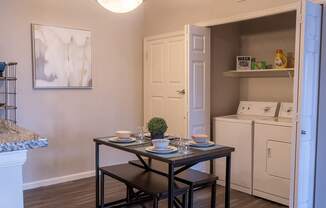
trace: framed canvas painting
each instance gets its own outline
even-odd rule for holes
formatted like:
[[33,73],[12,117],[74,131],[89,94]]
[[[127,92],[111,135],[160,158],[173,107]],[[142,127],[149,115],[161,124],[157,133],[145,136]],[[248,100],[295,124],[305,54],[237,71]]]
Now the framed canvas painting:
[[33,84],[34,88],[92,88],[92,77],[91,42],[91,33],[90,31],[42,25],[32,24],[33,60]]

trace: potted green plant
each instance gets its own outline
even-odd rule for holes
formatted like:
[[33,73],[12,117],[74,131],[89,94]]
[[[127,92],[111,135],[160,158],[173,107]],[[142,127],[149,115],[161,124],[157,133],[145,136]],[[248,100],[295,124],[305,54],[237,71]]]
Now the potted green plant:
[[163,118],[155,117],[148,122],[148,129],[151,135],[151,139],[160,139],[164,138],[164,134],[167,130],[168,127],[164,119]]

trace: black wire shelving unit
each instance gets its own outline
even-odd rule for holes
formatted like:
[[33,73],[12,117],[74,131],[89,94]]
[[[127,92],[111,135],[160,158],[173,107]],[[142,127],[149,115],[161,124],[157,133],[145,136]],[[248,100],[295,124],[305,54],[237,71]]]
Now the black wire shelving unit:
[[17,79],[16,75],[17,63],[13,62],[9,63],[7,63],[6,67],[3,73],[1,74],[0,79],[1,90],[0,93],[0,112],[2,117],[6,120],[11,121],[15,123],[17,122],[16,117],[17,112],[16,97],[16,88],[17,82],[16,84]]

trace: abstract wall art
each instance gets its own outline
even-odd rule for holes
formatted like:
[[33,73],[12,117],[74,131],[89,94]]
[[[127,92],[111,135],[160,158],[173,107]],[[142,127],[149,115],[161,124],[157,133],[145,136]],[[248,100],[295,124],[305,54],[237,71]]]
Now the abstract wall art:
[[34,88],[92,88],[92,78],[91,31],[72,29],[67,28],[32,24],[33,63],[33,82]]

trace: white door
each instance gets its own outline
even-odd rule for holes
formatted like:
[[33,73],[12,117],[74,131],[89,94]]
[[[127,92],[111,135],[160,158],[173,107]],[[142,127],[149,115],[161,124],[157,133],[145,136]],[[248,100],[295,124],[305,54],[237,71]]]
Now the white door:
[[318,95],[319,66],[320,56],[320,43],[322,7],[319,5],[307,0],[302,0],[302,14],[301,35],[300,58],[300,73],[298,79],[300,79],[299,83],[298,104],[297,108],[298,116],[297,142],[296,161],[296,181],[294,202],[293,206],[299,208],[303,207],[312,208],[313,206],[314,183],[315,161],[316,129]]
[[210,135],[210,30],[209,28],[190,25],[186,25],[186,68],[188,75],[188,91],[188,111],[189,109],[188,118],[188,138],[193,134],[204,133]]
[[185,48],[184,33],[174,33],[176,34],[165,35],[157,37],[146,38],[144,44],[144,55],[145,53],[144,62],[144,120],[145,124],[153,117],[161,117],[165,119],[168,125],[168,134],[184,136],[186,135],[186,112],[185,86],[186,80],[185,65]]

